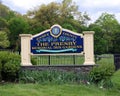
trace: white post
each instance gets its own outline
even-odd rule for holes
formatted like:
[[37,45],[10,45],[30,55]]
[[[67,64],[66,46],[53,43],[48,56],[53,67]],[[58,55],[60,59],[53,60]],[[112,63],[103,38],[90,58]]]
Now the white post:
[[94,65],[95,64],[94,59],[94,38],[93,40],[94,31],[85,31],[83,32],[84,34],[84,50],[85,60],[84,65]]
[[30,53],[30,40],[32,35],[30,34],[20,34],[21,40],[21,65],[24,66],[28,66],[33,64],[31,64]]

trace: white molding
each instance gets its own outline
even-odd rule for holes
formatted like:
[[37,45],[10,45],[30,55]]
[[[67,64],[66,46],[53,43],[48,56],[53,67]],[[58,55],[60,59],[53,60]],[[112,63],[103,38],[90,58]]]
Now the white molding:
[[84,53],[82,52],[80,53],[61,53],[57,54],[59,53],[53,54],[35,54],[31,53],[32,56],[47,56],[47,55],[51,56],[64,55],[69,55],[67,56],[72,55],[84,55]]
[[77,33],[73,31],[66,29],[62,28],[64,29],[61,30],[66,31],[70,33],[75,35],[80,36],[83,38],[83,34]]
[[46,30],[34,35],[33,34],[31,39],[38,36],[43,34],[51,30],[49,29],[47,30]]

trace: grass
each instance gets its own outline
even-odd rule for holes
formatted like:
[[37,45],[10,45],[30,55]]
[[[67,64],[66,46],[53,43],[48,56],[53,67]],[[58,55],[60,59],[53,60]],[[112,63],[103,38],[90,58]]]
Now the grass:
[[4,85],[0,85],[0,96],[116,96],[120,96],[119,93],[120,95],[120,91],[119,90],[111,89],[107,90],[109,89],[101,89],[91,85],[85,86],[87,85],[78,85],[74,84],[73,86],[73,84],[69,85],[71,84],[67,85],[69,84],[59,85],[48,85],[32,84],[6,84]]
[[95,63],[97,64],[107,64],[114,65],[114,58],[112,54],[104,54],[100,56],[103,57]]

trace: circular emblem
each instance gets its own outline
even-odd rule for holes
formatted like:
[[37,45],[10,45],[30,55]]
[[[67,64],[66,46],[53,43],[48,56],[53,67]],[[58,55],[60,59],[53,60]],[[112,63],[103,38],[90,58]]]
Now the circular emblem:
[[51,27],[51,32],[50,32],[52,36],[56,38],[60,36],[61,34],[61,26],[57,25],[55,25]]

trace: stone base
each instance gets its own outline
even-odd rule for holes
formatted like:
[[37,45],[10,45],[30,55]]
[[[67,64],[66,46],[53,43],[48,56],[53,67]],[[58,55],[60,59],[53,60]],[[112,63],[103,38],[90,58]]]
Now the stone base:
[[23,70],[29,70],[33,71],[37,70],[41,71],[48,70],[56,70],[65,72],[69,72],[72,71],[70,72],[81,73],[89,73],[91,69],[95,66],[97,65],[52,65],[48,66],[21,66],[21,70],[25,71]]

